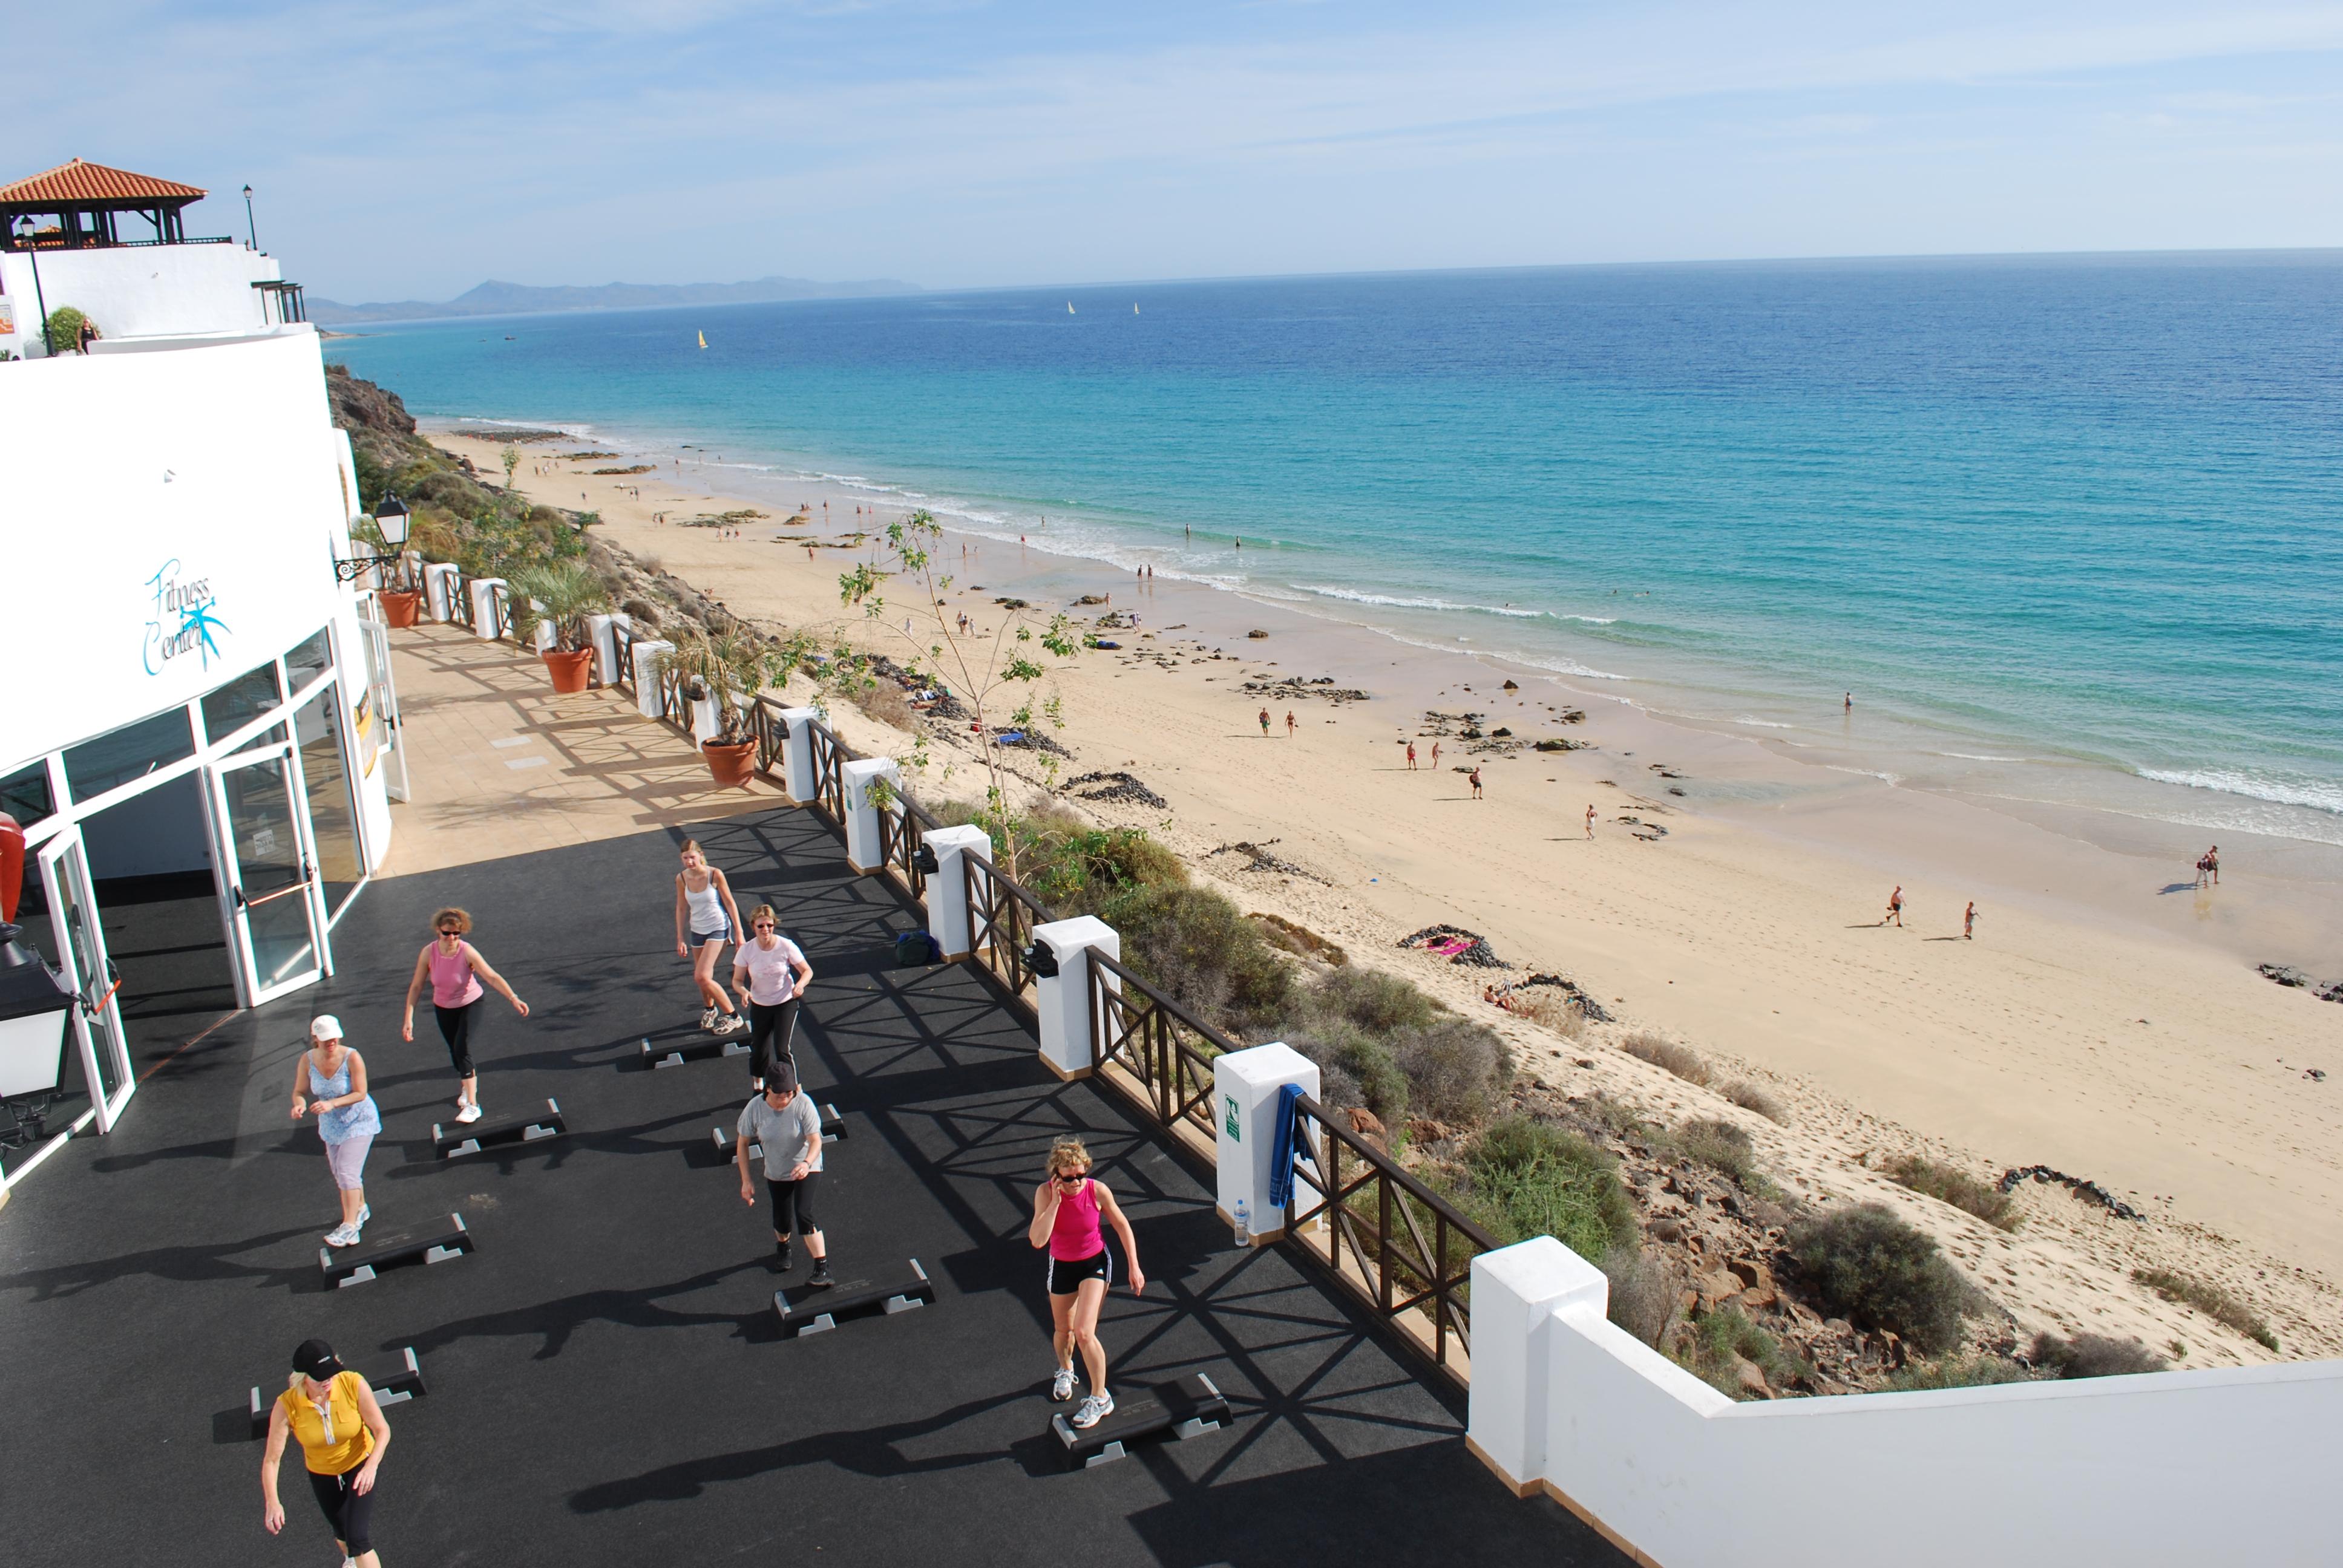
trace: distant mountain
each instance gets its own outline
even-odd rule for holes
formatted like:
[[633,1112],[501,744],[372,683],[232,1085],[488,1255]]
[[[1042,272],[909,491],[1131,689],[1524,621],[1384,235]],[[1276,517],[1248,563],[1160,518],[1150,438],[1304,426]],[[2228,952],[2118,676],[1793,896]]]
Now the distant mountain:
[[900,295],[921,292],[918,285],[889,279],[828,283],[778,276],[729,284],[648,285],[615,283],[600,286],[532,286],[491,279],[447,302],[404,301],[349,305],[312,297],[307,302],[310,320],[327,326],[370,322],[478,316]]

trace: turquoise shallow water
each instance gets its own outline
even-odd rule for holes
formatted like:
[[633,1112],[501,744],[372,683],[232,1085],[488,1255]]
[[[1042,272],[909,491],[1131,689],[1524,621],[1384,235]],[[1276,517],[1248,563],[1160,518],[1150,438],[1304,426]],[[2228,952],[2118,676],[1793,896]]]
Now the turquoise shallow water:
[[[1131,286],[377,327],[330,350],[427,415],[562,423],[646,453],[697,443],[751,474],[821,475],[935,505],[962,525],[1376,625],[1415,642],[1506,656],[1574,676],[1582,686],[1902,778],[1916,766],[1972,789],[2343,843],[2343,256],[2325,254],[1593,268]],[[1867,758],[1838,730],[1842,691],[1878,721]]]

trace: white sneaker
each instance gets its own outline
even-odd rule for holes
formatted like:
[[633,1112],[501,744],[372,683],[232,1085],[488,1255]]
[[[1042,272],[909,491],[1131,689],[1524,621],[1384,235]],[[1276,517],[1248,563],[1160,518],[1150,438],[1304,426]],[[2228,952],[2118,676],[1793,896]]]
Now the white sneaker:
[[362,1204],[361,1211],[355,1222],[356,1226],[361,1229],[370,1218],[371,1214],[370,1204]]
[[714,1032],[719,1036],[731,1036],[749,1031],[751,1026],[749,1020],[737,1014],[727,1015],[715,1026]]
[[359,1239],[359,1230],[355,1224],[346,1223],[325,1235],[324,1240],[330,1246],[344,1248],[357,1244]]
[[1078,1429],[1089,1429],[1114,1411],[1115,1407],[1111,1393],[1098,1391],[1086,1397],[1070,1419],[1070,1424]]
[[1064,1402],[1072,1399],[1076,1384],[1075,1374],[1071,1368],[1061,1367],[1055,1371],[1051,1385],[1050,1399],[1055,1402]]
[[720,1010],[711,1006],[705,1009],[700,1016],[699,1027],[704,1031],[713,1031],[716,1028]]
[[481,1119],[483,1112],[480,1107],[476,1103],[467,1103],[453,1120],[460,1124],[469,1124]]

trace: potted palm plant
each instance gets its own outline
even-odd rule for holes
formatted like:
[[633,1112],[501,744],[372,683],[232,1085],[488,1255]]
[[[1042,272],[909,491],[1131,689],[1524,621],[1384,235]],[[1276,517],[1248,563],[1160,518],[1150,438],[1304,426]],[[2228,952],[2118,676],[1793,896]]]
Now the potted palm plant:
[[739,633],[679,632],[676,646],[660,655],[661,670],[681,677],[688,689],[695,689],[715,703],[719,733],[700,746],[716,785],[722,788],[745,786],[754,767],[755,737],[747,730],[741,706],[756,696],[766,664],[756,644]]
[[540,616],[553,629],[553,644],[541,654],[557,693],[570,694],[586,690],[593,654],[587,618],[608,610],[611,601],[608,589],[599,577],[582,562],[572,560],[539,566],[516,574],[510,585],[517,611],[535,601],[545,606]]

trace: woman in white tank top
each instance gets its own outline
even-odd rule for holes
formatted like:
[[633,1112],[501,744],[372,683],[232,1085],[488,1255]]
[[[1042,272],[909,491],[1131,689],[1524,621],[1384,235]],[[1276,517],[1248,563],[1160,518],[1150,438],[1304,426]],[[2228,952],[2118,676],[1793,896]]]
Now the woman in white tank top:
[[747,1031],[749,1021],[739,1017],[723,986],[715,978],[721,950],[739,929],[739,915],[724,872],[709,866],[699,844],[688,839],[680,848],[682,868],[676,879],[675,913],[677,953],[692,960],[695,978],[704,1006],[699,1027],[720,1036]]

